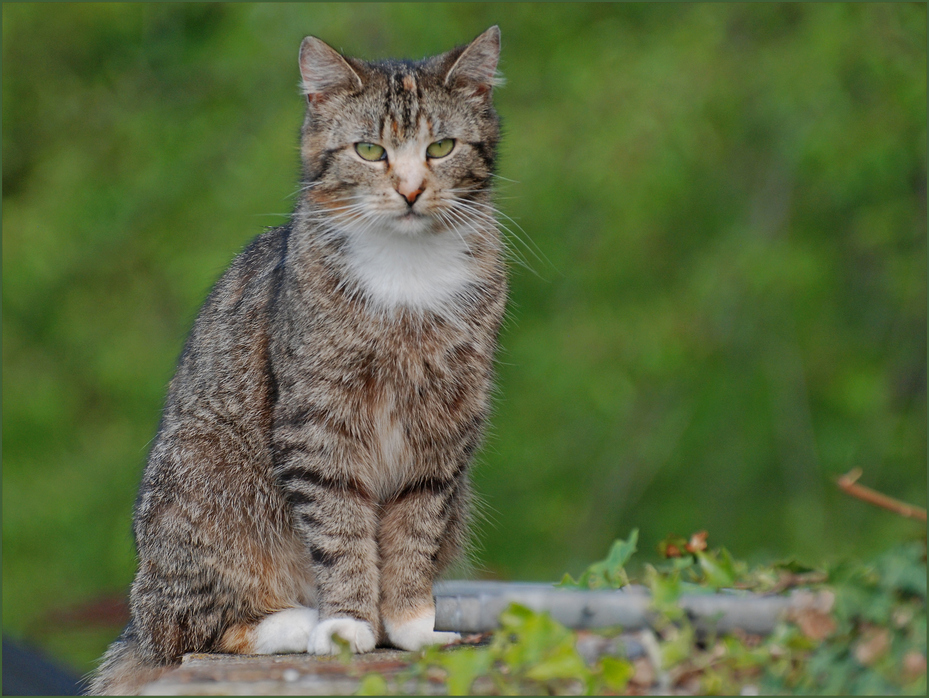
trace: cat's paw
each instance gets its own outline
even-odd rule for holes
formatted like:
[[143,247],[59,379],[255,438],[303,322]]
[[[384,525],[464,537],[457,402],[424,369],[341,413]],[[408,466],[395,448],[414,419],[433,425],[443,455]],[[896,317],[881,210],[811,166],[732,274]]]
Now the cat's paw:
[[318,612],[314,609],[299,607],[287,609],[271,614],[261,621],[255,629],[253,653],[263,655],[285,653],[299,653],[306,652],[311,633],[318,623]]
[[342,650],[332,636],[336,635],[347,642],[352,653],[363,653],[373,651],[376,641],[371,625],[367,622],[349,618],[335,618],[323,621],[316,626],[309,637],[307,652],[316,655],[332,655],[337,654]]
[[435,620],[434,610],[430,609],[418,617],[399,623],[394,623],[385,619],[384,625],[388,637],[393,645],[401,649],[409,651],[416,651],[427,645],[444,645],[460,640],[460,634],[453,632],[442,632],[434,630]]

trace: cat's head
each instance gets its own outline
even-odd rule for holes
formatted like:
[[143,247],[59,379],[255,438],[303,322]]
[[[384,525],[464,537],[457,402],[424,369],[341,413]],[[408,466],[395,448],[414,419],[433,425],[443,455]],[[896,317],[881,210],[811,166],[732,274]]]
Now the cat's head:
[[492,88],[500,82],[495,76],[500,47],[500,30],[494,25],[467,45],[422,61],[389,61],[367,62],[343,56],[314,36],[305,38],[300,48],[299,62],[307,108],[302,144],[306,197],[340,229],[415,236],[464,227],[491,214],[480,194],[489,188],[500,127],[492,103]]

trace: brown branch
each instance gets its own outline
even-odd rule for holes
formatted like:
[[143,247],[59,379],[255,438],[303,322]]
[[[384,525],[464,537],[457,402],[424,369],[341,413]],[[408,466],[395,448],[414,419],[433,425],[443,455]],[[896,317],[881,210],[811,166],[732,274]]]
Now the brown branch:
[[896,513],[904,517],[927,522],[927,513],[925,509],[911,505],[885,495],[872,489],[856,483],[862,474],[861,468],[855,468],[839,478],[837,482],[838,487],[848,494],[876,506],[881,507]]

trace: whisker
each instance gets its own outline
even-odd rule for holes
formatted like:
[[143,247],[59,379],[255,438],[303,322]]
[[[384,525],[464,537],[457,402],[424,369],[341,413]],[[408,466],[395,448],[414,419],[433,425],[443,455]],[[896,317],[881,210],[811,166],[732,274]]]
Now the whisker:
[[[456,201],[453,204],[455,208],[466,212],[470,215],[483,222],[492,224],[502,229],[512,237],[520,242],[531,251],[532,251],[521,237],[505,224],[500,222],[496,217],[486,212],[473,207],[470,202]],[[496,213],[497,211],[491,207],[487,207],[492,211]]]
[[[501,228],[521,244],[540,262],[546,264],[560,274],[561,273],[536,244],[516,220],[492,206],[484,203],[471,200],[467,201],[457,200],[453,204],[464,208],[470,208],[474,214],[496,221]],[[521,231],[529,241],[524,240],[519,234],[487,212],[472,207],[478,206],[504,218]]]
[[517,184],[521,183],[519,181],[507,178],[495,173],[491,173],[491,176],[497,179],[499,179],[512,183]]
[[454,223],[454,221],[450,221],[447,213],[440,210],[438,213],[440,219],[447,224],[447,227],[453,228],[455,232],[461,240],[465,247],[469,256],[473,257],[473,253],[470,247],[458,228]]
[[[457,219],[464,225],[481,237],[486,238],[486,235],[480,232],[473,224],[478,221],[467,218],[466,214],[475,216],[484,223],[489,223],[497,227],[501,227],[498,221],[480,211],[464,209],[465,210],[457,210],[453,208],[448,211],[454,213]],[[528,262],[519,250],[513,247],[505,247],[506,252],[513,262],[526,269],[541,279],[545,280]],[[512,236],[513,233],[507,230]]]
[[321,184],[319,180],[311,182],[302,184],[290,194],[284,197],[285,199],[293,197],[299,193],[307,191]]

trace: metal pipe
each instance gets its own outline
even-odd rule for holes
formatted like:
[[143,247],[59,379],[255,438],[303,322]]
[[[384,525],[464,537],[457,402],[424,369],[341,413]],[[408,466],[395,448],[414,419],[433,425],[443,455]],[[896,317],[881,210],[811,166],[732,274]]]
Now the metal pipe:
[[[516,602],[538,612],[547,611],[555,620],[572,629],[596,628],[619,626],[626,630],[634,630],[653,626],[657,615],[650,609],[651,599],[646,587],[631,585],[619,590],[584,590],[562,589],[543,583],[517,583],[482,581],[449,581],[435,583],[436,630],[464,632],[487,632],[499,627],[499,616],[511,603]],[[737,628],[752,634],[768,634],[790,611],[816,606],[815,595],[805,592],[786,595],[764,595],[735,591],[682,596],[678,604],[701,631],[729,632]]]

